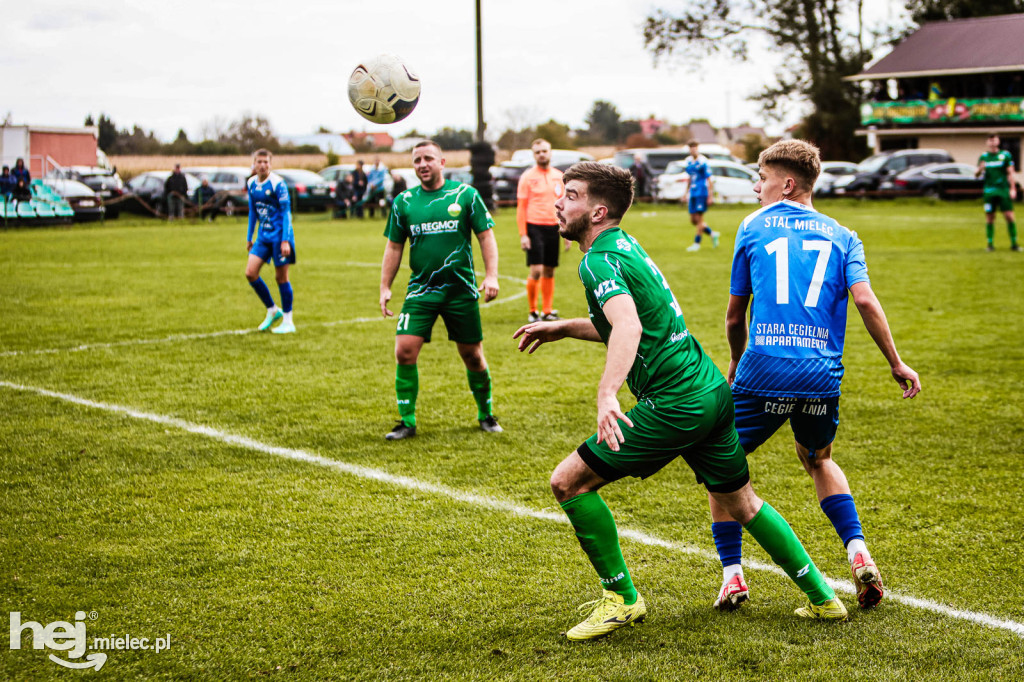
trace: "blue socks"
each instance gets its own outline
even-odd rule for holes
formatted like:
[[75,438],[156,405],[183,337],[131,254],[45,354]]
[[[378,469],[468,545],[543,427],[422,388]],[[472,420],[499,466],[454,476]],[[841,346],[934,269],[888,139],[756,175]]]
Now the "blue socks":
[[820,503],[821,508],[832,523],[837,533],[845,546],[853,539],[864,540],[861,524],[852,495],[846,494],[836,494],[823,499]]
[[282,284],[278,284],[280,294],[282,303],[282,311],[289,314],[292,310],[293,298],[293,291],[290,282],[286,282]]
[[[837,494],[828,497],[821,501],[820,506],[846,547],[853,539],[865,540],[862,528],[852,495],[846,494]],[[737,522],[712,522],[711,528],[714,541],[723,567],[741,563],[742,549],[742,526]]]
[[723,568],[741,563],[742,547],[742,538],[743,526],[738,522],[733,521],[729,522],[713,522],[711,527],[713,537]]
[[261,278],[257,278],[255,281],[251,281],[250,285],[262,301],[266,308],[273,308],[275,304],[268,288]]

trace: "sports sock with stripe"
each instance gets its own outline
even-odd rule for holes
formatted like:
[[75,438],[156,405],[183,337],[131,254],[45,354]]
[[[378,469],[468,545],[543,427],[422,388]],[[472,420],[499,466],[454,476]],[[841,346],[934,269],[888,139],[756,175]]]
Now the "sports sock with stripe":
[[478,420],[482,420],[492,415],[492,383],[489,368],[479,372],[467,370],[467,378],[469,386],[478,407]]
[[418,368],[416,364],[407,365],[397,364],[395,387],[399,414],[402,421],[406,426],[414,427],[416,423],[415,411],[418,392]]
[[813,604],[819,605],[830,599],[835,597],[835,592],[828,586],[819,570],[811,560],[795,533],[783,517],[765,501],[761,508],[745,528],[752,536],[808,597]]
[[582,548],[587,555],[598,574],[603,588],[621,595],[627,605],[635,604],[638,596],[622,554],[618,539],[617,529],[613,516],[604,501],[597,492],[587,492],[576,496],[560,504],[573,526]]

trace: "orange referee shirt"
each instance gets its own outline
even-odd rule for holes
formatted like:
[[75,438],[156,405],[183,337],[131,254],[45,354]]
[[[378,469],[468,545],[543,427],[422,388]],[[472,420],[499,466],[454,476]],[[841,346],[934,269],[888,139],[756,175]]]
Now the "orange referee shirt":
[[520,235],[524,237],[527,233],[527,224],[544,225],[557,225],[557,220],[554,203],[564,194],[563,172],[551,166],[546,170],[542,170],[536,165],[523,173],[519,180],[517,192],[517,222]]

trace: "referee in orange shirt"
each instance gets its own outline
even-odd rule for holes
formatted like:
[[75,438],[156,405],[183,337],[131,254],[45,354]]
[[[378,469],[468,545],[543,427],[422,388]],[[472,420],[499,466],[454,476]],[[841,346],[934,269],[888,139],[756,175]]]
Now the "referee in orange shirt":
[[[561,170],[550,167],[551,155],[551,144],[543,139],[536,139],[531,146],[536,165],[523,173],[518,183],[517,198],[517,220],[522,249],[527,253],[527,264],[530,270],[527,282],[527,290],[529,305],[529,322],[558,320],[557,311],[552,309],[554,289],[554,271],[559,261],[559,235],[554,203],[565,193]],[[542,299],[542,312],[538,312],[537,298],[538,288]],[[571,245],[567,240],[566,249]]]

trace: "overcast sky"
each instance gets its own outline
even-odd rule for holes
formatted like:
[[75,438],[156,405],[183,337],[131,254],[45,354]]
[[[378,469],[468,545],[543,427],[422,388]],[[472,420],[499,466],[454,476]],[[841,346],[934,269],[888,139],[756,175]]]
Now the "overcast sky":
[[[279,1],[181,0],[88,3],[77,0],[32,0],[4,5],[0,27],[0,73],[4,74],[0,118],[9,114],[15,124],[81,125],[87,114],[104,112],[121,128],[137,124],[168,141],[182,127],[194,141],[213,119],[230,120],[247,111],[265,115],[279,135],[311,133],[322,125],[337,131],[383,129],[359,117],[347,102],[346,80],[357,63],[384,52],[399,54],[422,80],[420,105],[407,120],[386,128],[397,137],[414,128],[427,133],[444,126],[476,130],[474,0],[385,0]],[[772,77],[779,61],[763,43],[750,63],[735,65],[722,58],[706,59],[698,69],[655,64],[642,45],[641,24],[653,7],[678,8],[681,2],[637,0],[483,0],[484,102],[489,134],[555,119],[579,128],[596,98],[613,102],[624,118],[657,117],[680,123],[703,116],[716,125],[765,124],[747,97]],[[903,21],[902,1],[864,0],[869,21],[878,23]]]

